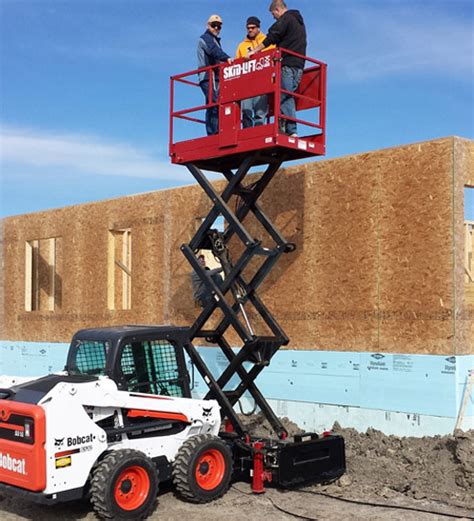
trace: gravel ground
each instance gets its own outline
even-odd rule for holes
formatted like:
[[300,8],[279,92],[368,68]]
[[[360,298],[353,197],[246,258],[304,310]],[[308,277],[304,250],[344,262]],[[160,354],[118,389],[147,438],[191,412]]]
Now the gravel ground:
[[[320,521],[339,521],[343,520],[360,521],[374,520],[389,521],[430,521],[454,519],[446,516],[411,511],[346,503],[326,497],[296,491],[280,492],[274,489],[268,489],[264,495],[251,495],[248,484],[236,482],[223,498],[206,505],[198,505],[187,503],[177,498],[171,490],[160,494],[158,506],[150,521],[171,521],[189,519],[212,521],[241,521],[246,518],[250,520],[266,517],[274,521],[297,519],[316,519]],[[35,505],[26,502],[3,499],[0,503],[0,520],[7,521],[31,520],[38,521],[80,520],[91,521],[97,519],[87,503],[77,503],[47,507]],[[456,515],[461,519],[474,519],[474,512],[424,500],[416,500],[408,498],[398,498],[388,501],[379,499],[376,503],[383,503]],[[319,491],[316,486],[304,490]],[[286,510],[286,513],[277,508]]]
[[[272,521],[295,519],[316,519],[321,521],[360,520],[391,520],[426,521],[454,519],[474,519],[474,431],[456,432],[453,436],[414,438],[400,438],[369,429],[365,434],[351,429],[342,429],[336,424],[333,430],[342,434],[346,441],[347,473],[335,483],[325,486],[312,486],[301,490],[282,492],[269,487],[264,495],[251,495],[249,484],[236,482],[223,498],[206,505],[198,505],[187,503],[176,497],[171,489],[161,491],[157,509],[150,520],[181,520],[192,516],[195,520],[218,521],[240,521],[246,517],[253,519],[262,516],[271,516]],[[89,503],[76,503],[46,507],[7,497],[0,497],[0,520],[96,520]],[[255,436],[271,436],[271,431],[260,415],[244,419]],[[301,431],[298,426],[284,418],[283,422],[291,436]],[[381,507],[349,503],[327,496],[334,496],[345,499],[386,505]],[[439,514],[419,512],[407,509],[429,510]],[[391,509],[387,505],[395,505],[406,509]]]

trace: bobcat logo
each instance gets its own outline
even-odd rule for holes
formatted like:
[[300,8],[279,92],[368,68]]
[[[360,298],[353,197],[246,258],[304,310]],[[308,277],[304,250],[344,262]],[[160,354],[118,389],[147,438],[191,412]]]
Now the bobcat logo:
[[64,438],[59,439],[55,438],[55,443],[54,441],[55,447],[60,448],[64,442]]
[[204,406],[202,410],[203,412],[203,418],[205,418],[210,417],[213,409],[212,407],[210,408],[204,408]]

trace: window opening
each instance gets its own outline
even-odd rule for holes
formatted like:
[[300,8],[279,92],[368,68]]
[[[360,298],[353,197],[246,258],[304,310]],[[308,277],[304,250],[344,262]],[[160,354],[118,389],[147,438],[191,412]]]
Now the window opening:
[[61,275],[62,260],[61,249],[61,237],[25,241],[25,311],[54,311],[61,306],[61,294],[62,290]]
[[117,309],[131,309],[132,273],[132,246],[131,229],[123,229],[119,230],[109,230],[108,267],[108,308],[112,310]]
[[464,192],[464,239],[465,243],[464,248],[464,271],[465,289],[464,293],[465,297],[465,305],[474,306],[474,187],[465,187]]

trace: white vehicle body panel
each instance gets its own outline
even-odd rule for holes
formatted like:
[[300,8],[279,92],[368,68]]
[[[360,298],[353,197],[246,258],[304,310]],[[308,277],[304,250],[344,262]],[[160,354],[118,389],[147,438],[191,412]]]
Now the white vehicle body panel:
[[5,389],[7,389],[13,386],[35,380],[38,377],[28,377],[10,376],[0,375],[0,388]]
[[[56,385],[38,404],[46,411],[46,485],[45,494],[52,494],[81,487],[86,484],[93,466],[99,457],[106,451],[130,448],[141,451],[151,458],[165,456],[169,462],[173,461],[182,443],[192,436],[203,433],[218,434],[221,422],[219,405],[215,400],[198,400],[187,398],[177,398],[119,391],[114,381],[106,377],[100,377],[98,381],[76,384],[62,382]],[[185,427],[181,432],[140,438],[129,439],[126,434],[119,435],[116,441],[107,441],[106,431],[95,423],[108,417],[114,417],[115,427],[123,427],[122,410],[126,414],[128,410],[134,410],[153,421],[153,413],[182,415],[188,421],[183,421]]]

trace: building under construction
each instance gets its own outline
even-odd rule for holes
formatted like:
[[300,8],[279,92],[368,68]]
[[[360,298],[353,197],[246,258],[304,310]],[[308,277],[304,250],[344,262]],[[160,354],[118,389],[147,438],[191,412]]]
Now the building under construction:
[[[279,416],[287,416],[306,430],[322,431],[335,421],[364,431],[369,425],[387,433],[422,435],[451,433],[455,427],[473,429],[472,376],[474,367],[474,296],[473,223],[464,219],[464,193],[474,185],[474,142],[453,137],[290,167],[279,171],[262,197],[262,205],[270,218],[296,250],[282,259],[262,286],[260,296],[287,333],[290,343],[273,356],[271,364],[256,382]],[[189,265],[180,250],[180,244],[189,242],[210,210],[210,201],[197,185],[7,218],[3,221],[1,282],[3,298],[1,323],[0,366],[4,375],[35,376],[62,369],[71,335],[79,328],[125,324],[192,324],[200,311],[192,296]],[[229,362],[203,338],[198,350],[208,366],[220,374]],[[192,381],[196,395],[204,395],[208,388],[196,373]],[[252,398],[240,401],[243,412],[253,410]],[[227,341],[238,347],[238,339],[231,336]]]

